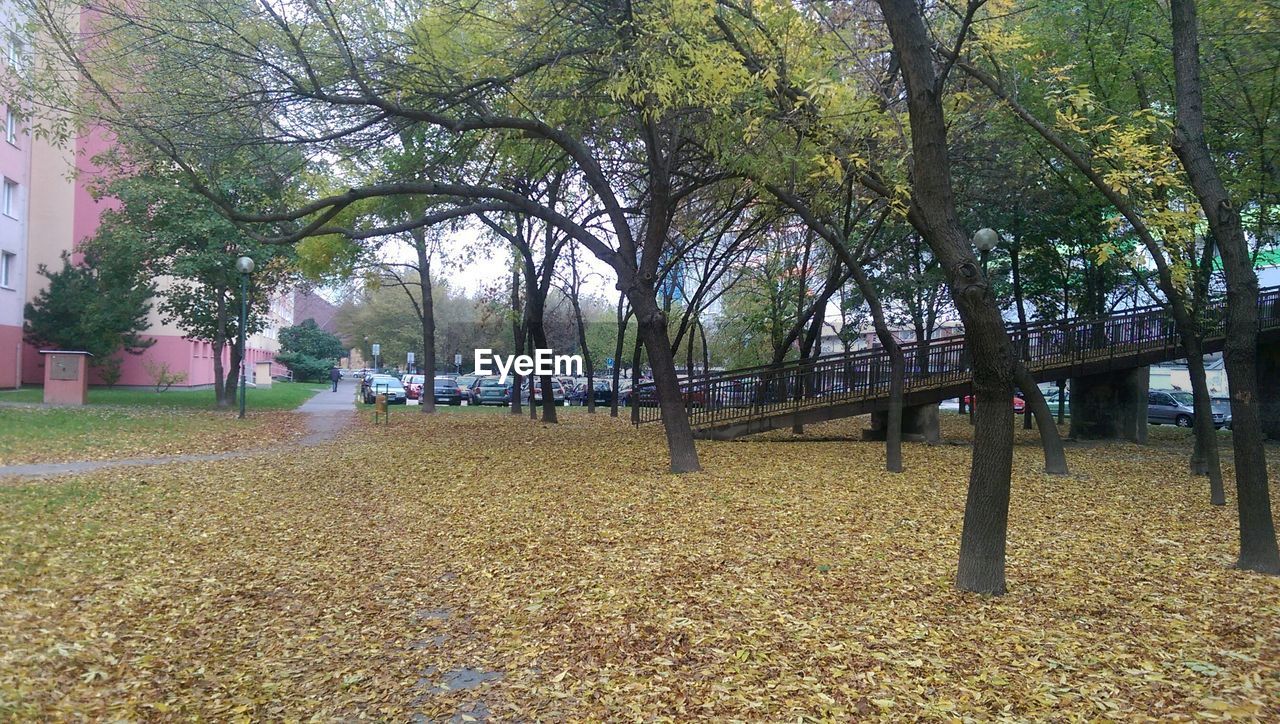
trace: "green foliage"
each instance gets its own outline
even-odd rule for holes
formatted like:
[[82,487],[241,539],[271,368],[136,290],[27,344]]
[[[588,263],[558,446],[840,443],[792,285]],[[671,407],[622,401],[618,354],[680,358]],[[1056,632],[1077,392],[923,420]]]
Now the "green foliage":
[[280,329],[277,335],[283,351],[300,353],[321,360],[336,360],[344,355],[346,351],[340,339],[335,335],[319,328],[314,319],[307,319],[297,325]]
[[307,319],[297,325],[281,329],[277,334],[282,350],[276,357],[277,361],[286,366],[293,372],[294,379],[300,381],[325,381],[337,360],[345,355],[346,351],[340,339],[336,336],[319,328],[314,319]]
[[[151,276],[170,278],[157,292],[158,307],[167,322],[176,323],[189,338],[221,344],[235,343],[239,333],[241,275],[235,269],[236,258],[245,254],[256,261],[249,294],[247,334],[255,333],[265,327],[269,293],[283,290],[295,275],[293,248],[256,241],[219,213],[207,199],[189,189],[181,176],[153,164],[132,175],[116,177],[97,190],[99,194],[117,199],[119,206],[104,213],[97,233],[85,246],[101,256],[130,260]],[[227,190],[240,197],[270,196],[270,182],[246,172]]]
[[154,339],[144,337],[154,287],[127,258],[112,257],[86,252],[82,264],[74,264],[69,254],[62,254],[62,270],[52,271],[42,264],[37,271],[48,280],[48,286],[25,306],[24,336],[35,346],[69,350],[84,350],[94,355],[93,362],[106,382],[113,384],[119,377],[119,361],[114,355],[120,351],[137,355],[154,343]]
[[276,357],[276,361],[286,366],[292,371],[294,380],[302,382],[321,382],[327,380],[334,363],[330,360],[317,358],[301,352],[280,352]]

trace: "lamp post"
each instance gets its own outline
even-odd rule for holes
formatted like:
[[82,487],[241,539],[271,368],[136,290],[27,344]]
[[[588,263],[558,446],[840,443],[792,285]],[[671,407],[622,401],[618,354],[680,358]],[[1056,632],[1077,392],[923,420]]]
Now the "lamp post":
[[[979,252],[980,262],[984,281],[987,281],[988,271],[988,261],[990,252],[996,248],[1000,239],[999,234],[991,228],[985,227],[974,233],[973,240],[973,245]],[[976,396],[973,397],[968,410],[970,423],[974,424]]]
[[253,272],[255,265],[253,259],[247,256],[240,256],[236,262],[236,269],[241,273],[241,308],[239,324],[239,345],[241,357],[240,383],[239,388],[239,418],[244,420],[246,403],[245,399],[247,384],[246,342],[247,314],[247,300],[249,276]]
[[984,227],[975,233],[973,239],[973,244],[980,254],[980,260],[984,279],[987,275],[987,269],[989,253],[996,248],[1000,240],[999,234],[991,228]]

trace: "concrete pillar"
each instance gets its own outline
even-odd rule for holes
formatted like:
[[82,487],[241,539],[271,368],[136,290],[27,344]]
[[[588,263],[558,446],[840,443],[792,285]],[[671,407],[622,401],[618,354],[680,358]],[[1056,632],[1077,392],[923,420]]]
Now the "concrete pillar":
[[1280,343],[1262,344],[1258,347],[1257,373],[1259,400],[1259,414],[1264,435],[1273,440],[1280,440],[1280,384],[1275,383],[1280,377]]
[[1070,380],[1070,437],[1077,439],[1124,439],[1137,442],[1146,442],[1149,367],[1140,367],[1132,369],[1079,377]]
[[[933,443],[940,441],[939,415],[937,403],[904,407],[902,419],[902,437],[904,441],[927,442]],[[871,413],[871,429],[863,430],[863,439],[871,441],[884,441],[887,437],[888,410],[882,410]]]

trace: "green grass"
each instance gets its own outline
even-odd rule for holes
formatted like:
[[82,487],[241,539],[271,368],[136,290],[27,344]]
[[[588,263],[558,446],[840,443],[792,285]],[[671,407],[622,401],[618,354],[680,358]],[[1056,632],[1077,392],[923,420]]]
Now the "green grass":
[[134,406],[92,405],[80,408],[0,406],[0,466],[25,463],[81,461],[141,456],[213,452],[264,445],[274,440],[288,438],[299,427],[291,414],[254,409],[247,420],[238,420],[233,411]]
[[[163,407],[189,409],[216,409],[213,389],[192,390],[174,389],[158,393],[153,390],[90,388],[87,401],[91,405],[106,405],[140,407]],[[251,388],[247,390],[246,405],[256,410],[289,410],[295,408],[327,386],[314,383],[275,383],[269,388],[259,389]],[[0,402],[40,403],[44,397],[42,387],[28,387],[20,390],[10,390],[0,391]]]

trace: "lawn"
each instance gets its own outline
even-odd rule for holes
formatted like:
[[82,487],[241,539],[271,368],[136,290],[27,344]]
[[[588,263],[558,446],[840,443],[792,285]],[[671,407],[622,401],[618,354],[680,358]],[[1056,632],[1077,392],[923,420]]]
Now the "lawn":
[[[185,389],[172,389],[162,392],[145,389],[103,388],[95,387],[89,390],[87,402],[91,405],[103,405],[192,409],[216,409],[215,400],[212,389],[191,390]],[[291,410],[304,402],[318,391],[328,389],[328,384],[294,383],[276,383],[268,388],[248,388],[245,405],[255,410]],[[27,387],[19,390],[0,390],[0,402],[42,403],[42,387]]]
[[[155,391],[91,389],[89,405],[81,408],[0,405],[0,466],[24,463],[63,462],[188,453],[205,453],[264,446],[289,440],[305,432],[304,420],[282,410],[292,410],[324,387],[307,384],[278,384],[263,390],[250,389],[246,400],[249,413],[246,420],[237,419],[234,410],[215,410],[212,391]],[[24,402],[40,400],[40,388],[0,392],[0,401]]]
[[100,474],[0,490],[0,713],[18,719],[296,718],[397,720],[487,715],[497,720],[628,719],[1093,719],[1280,718],[1280,579],[1234,571],[1235,508],[1210,508],[1205,483],[1186,474],[1186,431],[1157,428],[1147,449],[1121,443],[1070,448],[1071,477],[1046,478],[1031,436],[1018,430],[1006,597],[960,594],[952,586],[965,491],[969,426],[952,415],[944,418],[949,446],[906,446],[907,475],[884,474],[880,446],[838,439],[856,435],[857,422],[836,422],[810,430],[831,441],[797,441],[780,432],[766,440],[699,443],[706,472],[678,477],[665,473],[661,431],[572,410],[557,427],[502,415],[397,415],[388,426],[364,425],[333,444],[288,455]]
[[215,412],[193,409],[94,405],[81,408],[34,408],[0,407],[0,466],[30,463],[72,462],[146,456],[219,452],[277,444],[300,436],[306,432],[305,420],[293,413],[255,411],[243,421],[228,411]]

